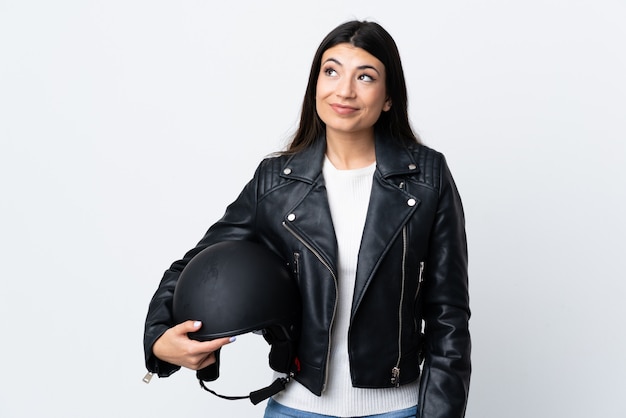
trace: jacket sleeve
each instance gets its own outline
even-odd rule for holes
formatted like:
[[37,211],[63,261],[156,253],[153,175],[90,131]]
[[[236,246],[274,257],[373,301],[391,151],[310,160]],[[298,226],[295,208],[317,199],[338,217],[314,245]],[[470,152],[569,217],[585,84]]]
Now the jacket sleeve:
[[469,306],[467,244],[466,240],[464,214],[460,197],[444,157],[442,157],[439,176],[439,200],[431,235],[424,282],[425,358],[420,387],[419,409],[421,418],[464,418],[468,396],[471,368],[470,356],[471,348],[469,325],[470,310]]
[[[228,240],[254,240],[255,226],[258,176],[261,165],[258,167],[254,177],[244,188],[236,200],[228,206],[222,218],[208,229],[205,235],[193,249],[187,252],[181,260],[176,261],[166,270],[160,283],[150,302],[145,323],[144,338],[144,346],[145,362],[147,369],[161,377],[166,377],[177,371],[180,367],[160,360],[153,355],[152,348],[154,343],[167,329],[175,325],[172,314],[172,302],[174,290],[180,274],[189,261],[197,254],[205,248],[215,243]],[[220,364],[216,363],[210,373],[217,377]]]

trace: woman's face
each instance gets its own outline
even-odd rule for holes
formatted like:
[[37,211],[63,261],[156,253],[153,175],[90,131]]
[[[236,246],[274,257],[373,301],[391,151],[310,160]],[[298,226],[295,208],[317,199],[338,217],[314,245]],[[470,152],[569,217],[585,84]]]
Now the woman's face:
[[343,43],[330,48],[323,53],[316,88],[316,107],[318,115],[325,124],[327,136],[364,134],[371,137],[374,125],[382,111],[389,111],[392,102],[387,98],[386,89],[386,77],[385,68],[381,61],[363,49],[359,48],[347,43]]

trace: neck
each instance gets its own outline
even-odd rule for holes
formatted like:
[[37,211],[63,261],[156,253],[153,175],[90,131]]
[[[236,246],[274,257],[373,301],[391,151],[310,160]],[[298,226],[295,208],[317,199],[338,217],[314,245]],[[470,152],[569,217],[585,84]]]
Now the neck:
[[375,162],[376,158],[375,153],[375,144],[373,132],[369,135],[327,135],[326,141],[326,155],[333,165],[338,169],[342,170],[363,168],[370,165]]

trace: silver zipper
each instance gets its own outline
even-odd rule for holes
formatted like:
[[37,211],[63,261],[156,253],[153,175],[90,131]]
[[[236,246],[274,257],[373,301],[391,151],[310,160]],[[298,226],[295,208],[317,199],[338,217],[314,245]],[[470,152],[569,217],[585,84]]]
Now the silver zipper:
[[[425,266],[425,265],[424,261],[420,261],[419,268],[418,283],[414,298],[414,301],[417,301],[420,292],[424,279],[423,274]],[[416,321],[414,321],[414,325],[416,330],[418,330],[418,325]]]
[[299,263],[300,253],[298,252],[294,252],[293,256],[294,258],[294,274],[298,283],[300,280],[300,270]]
[[400,370],[398,367],[394,367],[392,370],[392,374],[391,383],[397,387],[399,386],[399,380]]
[[[338,283],[336,275],[330,266],[321,256],[318,251],[313,248],[297,233],[283,220],[282,224],[291,234],[316,256],[316,257],[327,269],[330,272],[334,282],[335,288],[335,293],[337,293]],[[327,385],[329,372],[328,367],[330,362],[331,332],[333,325],[336,313],[337,303],[337,297],[333,307],[333,313],[331,319],[328,341],[328,346],[326,362],[324,384],[322,390],[325,391]]]
[[401,275],[402,279],[401,288],[401,292],[398,310],[398,356],[396,364],[392,369],[391,374],[391,384],[397,387],[401,384],[399,382],[400,368],[399,368],[402,356],[402,325],[403,321],[402,314],[402,309],[405,291],[405,283],[406,275],[405,271],[407,246],[407,231],[405,226],[402,231],[403,242],[402,265],[402,271]]
[[417,298],[418,295],[424,278],[423,279],[423,275],[425,264],[423,260],[422,262],[421,260],[420,265],[418,280],[418,286],[415,297]]
[[[391,384],[398,388],[400,384],[400,368],[399,368],[402,356],[402,326],[403,320],[402,313],[402,309],[405,291],[406,269],[407,239],[407,228],[405,224],[402,230],[402,237],[403,241],[402,252],[402,262],[401,277],[402,281],[401,286],[401,292],[398,310],[398,356],[396,364],[391,371]],[[404,189],[404,182],[400,182],[399,188]]]
[[151,380],[153,376],[153,374],[152,372],[148,372],[143,378],[142,381],[147,384],[150,383]]

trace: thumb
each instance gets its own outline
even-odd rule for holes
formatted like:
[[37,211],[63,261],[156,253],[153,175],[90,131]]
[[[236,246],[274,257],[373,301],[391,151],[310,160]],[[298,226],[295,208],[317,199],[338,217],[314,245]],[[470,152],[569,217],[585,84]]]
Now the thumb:
[[[188,320],[178,325],[177,327],[181,334],[187,334],[191,332],[198,331],[202,326],[202,322],[197,320]],[[215,350],[226,344],[236,341],[236,337],[232,336],[230,337],[224,337],[206,341],[203,341],[200,343],[211,347],[211,351]]]
[[202,326],[202,322],[200,321],[188,320],[177,326],[179,332],[182,333],[188,333],[193,332],[199,330]]

